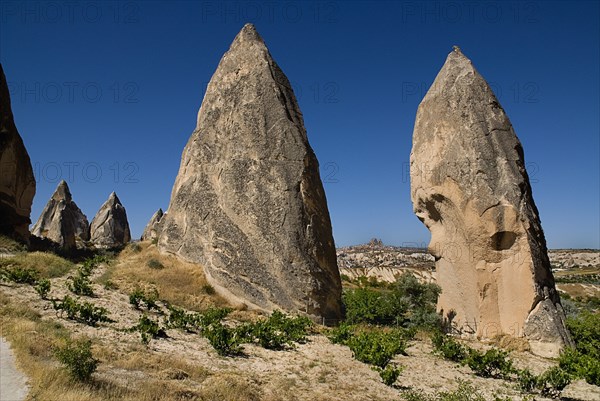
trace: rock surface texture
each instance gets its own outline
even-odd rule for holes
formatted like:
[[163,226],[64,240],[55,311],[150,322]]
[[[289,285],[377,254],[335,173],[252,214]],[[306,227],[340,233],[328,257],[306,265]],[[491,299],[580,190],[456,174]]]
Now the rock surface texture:
[[16,128],[12,112],[7,81],[0,63],[0,233],[25,242],[29,241],[29,229],[31,208],[36,188],[36,184],[30,159],[21,137]]
[[528,338],[533,352],[549,356],[556,355],[561,347],[572,342],[564,325],[564,314],[550,268],[546,243],[525,166],[523,150],[510,122],[488,84],[459,49],[454,48],[417,110],[411,157],[411,196],[415,213],[431,232],[430,252],[435,256],[437,280],[442,289],[438,307],[456,330],[486,338],[501,334]]
[[302,117],[289,81],[272,58],[262,39],[251,24],[247,24],[237,36],[212,77],[198,115],[197,126],[183,152],[180,168],[173,190],[169,208],[163,220],[158,244],[161,251],[176,254],[188,261],[203,264],[208,281],[223,295],[233,301],[264,310],[283,309],[291,312],[302,311],[316,317],[337,320],[341,315],[341,286],[327,202],[319,174],[318,161],[309,144]]
[[158,239],[159,225],[164,213],[162,209],[160,209],[156,212],[155,212],[146,226],[141,237],[142,241]]
[[121,247],[129,242],[131,238],[129,226],[126,211],[116,194],[113,192],[105,203],[101,207],[92,221],[90,227],[90,234],[91,240],[95,246],[102,248],[114,248]]
[[89,225],[87,218],[72,199],[67,183],[63,180],[59,184],[57,188],[43,210],[38,220],[32,229],[32,234],[38,237],[47,238],[57,244],[61,249],[72,249],[78,247],[83,247],[85,241],[90,240]]

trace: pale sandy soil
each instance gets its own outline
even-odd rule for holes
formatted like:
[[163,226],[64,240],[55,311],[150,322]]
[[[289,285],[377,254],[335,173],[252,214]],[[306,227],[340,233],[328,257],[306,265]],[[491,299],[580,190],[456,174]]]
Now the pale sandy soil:
[[26,376],[16,367],[15,358],[8,342],[2,337],[0,337],[0,401],[21,401],[25,399],[29,390]]
[[[161,381],[179,376],[168,370],[147,371],[143,364],[157,363],[162,358],[175,358],[207,371],[205,380],[183,379],[180,384],[187,389],[201,389],[220,381],[227,383],[235,382],[256,390],[262,400],[312,401],[319,400],[359,401],[368,400],[379,401],[400,400],[402,390],[419,389],[427,392],[457,389],[459,379],[469,381],[489,399],[493,400],[495,396],[507,396],[519,401],[523,397],[514,388],[514,384],[503,380],[480,378],[471,373],[470,369],[441,359],[431,353],[431,346],[428,339],[415,340],[409,348],[406,356],[398,356],[395,361],[405,367],[395,387],[384,386],[377,373],[367,365],[355,360],[347,347],[332,344],[324,335],[312,335],[307,343],[287,351],[271,351],[252,345],[244,345],[244,357],[219,357],[205,338],[176,330],[167,330],[168,338],[152,340],[148,347],[141,345],[139,334],[120,331],[134,325],[141,314],[129,304],[127,295],[116,290],[108,290],[94,284],[95,298],[82,298],[109,309],[111,318],[118,322],[91,327],[58,317],[49,302],[41,300],[30,286],[2,284],[0,291],[16,303],[25,303],[41,314],[43,320],[57,320],[75,335],[86,335],[93,339],[101,362],[96,376],[122,386],[132,387],[144,385],[150,375]],[[524,352],[512,352],[512,356],[519,367],[528,367],[538,373],[553,365],[553,361],[536,357]],[[62,298],[67,292],[64,278],[53,279],[51,297]],[[130,363],[114,366],[115,354],[121,357],[132,355]],[[103,268],[98,268],[94,276],[103,274]],[[481,343],[471,345],[481,347]]]

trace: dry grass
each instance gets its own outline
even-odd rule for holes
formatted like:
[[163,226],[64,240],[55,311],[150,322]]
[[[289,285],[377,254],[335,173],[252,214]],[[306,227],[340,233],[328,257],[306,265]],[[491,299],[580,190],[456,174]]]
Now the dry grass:
[[0,235],[0,253],[12,253],[24,251],[27,248],[22,244],[16,241],[15,240],[4,235]]
[[41,278],[55,278],[64,276],[73,269],[74,265],[73,263],[61,257],[51,253],[43,252],[32,252],[30,253],[20,253],[8,258],[4,258],[0,259],[0,266],[19,266],[23,268],[32,268],[39,272]]
[[[133,244],[122,251],[103,276],[99,278],[100,282],[110,281],[124,292],[129,293],[137,287],[158,289],[161,299],[177,306],[196,311],[202,311],[214,306],[222,307],[227,305],[226,301],[206,290],[209,286],[206,280],[201,266],[195,264],[183,262],[172,256],[160,254],[155,245],[146,242]],[[153,265],[159,264],[165,267],[158,269],[147,266],[151,260]]]

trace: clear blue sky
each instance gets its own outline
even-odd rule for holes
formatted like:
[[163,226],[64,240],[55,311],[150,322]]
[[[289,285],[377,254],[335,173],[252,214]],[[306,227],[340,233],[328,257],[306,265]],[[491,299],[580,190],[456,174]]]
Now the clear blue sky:
[[415,113],[421,99],[454,45],[459,45],[493,87],[523,143],[536,201],[550,247],[600,247],[599,2],[464,2],[308,2],[128,1],[44,2],[0,0],[0,58],[9,82],[16,122],[34,164],[38,185],[31,217],[35,221],[60,179],[66,179],[80,208],[91,218],[114,189],[127,209],[133,236],[138,237],[156,208],[167,208],[183,148],[194,128],[205,87],[224,52],[245,22],[254,22],[273,55],[295,87],[312,145],[320,161],[337,246],[362,243],[375,236],[392,245],[427,244],[430,234],[412,213],[407,172]]

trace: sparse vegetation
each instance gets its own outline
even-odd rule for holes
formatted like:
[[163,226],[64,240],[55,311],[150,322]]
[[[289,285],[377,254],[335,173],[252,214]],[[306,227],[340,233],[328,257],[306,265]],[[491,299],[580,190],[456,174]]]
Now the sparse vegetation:
[[46,279],[42,279],[37,282],[37,283],[34,288],[37,293],[38,293],[43,300],[47,299],[47,296],[50,291],[51,287],[51,283],[50,280]]
[[153,320],[146,315],[142,315],[139,320],[137,324],[129,329],[129,331],[134,332],[136,331],[140,333],[141,339],[144,344],[148,344],[151,339],[162,337],[166,337],[166,333],[157,321]]
[[146,265],[150,268],[153,269],[164,269],[164,265],[158,260],[156,259],[149,259]]
[[108,309],[101,307],[97,307],[88,302],[80,303],[75,299],[68,295],[66,295],[61,301],[51,300],[54,308],[61,316],[65,312],[69,320],[76,320],[91,326],[96,326],[97,323],[102,322],[113,322],[113,320],[108,317]]
[[595,313],[588,311],[582,311],[578,317],[567,318],[567,326],[571,333],[576,345],[574,349],[565,349],[561,354],[559,361],[559,365],[562,369],[576,377],[584,379],[589,383],[600,386],[600,313]]
[[67,340],[66,344],[56,349],[55,354],[57,358],[66,368],[69,372],[71,376],[81,381],[88,381],[91,379],[91,375],[96,371],[99,361],[93,357],[91,349],[91,340],[76,340],[78,341]]
[[438,392],[432,395],[428,395],[421,391],[409,391],[401,393],[405,401],[486,401],[485,397],[470,383],[465,381],[459,381],[458,390],[449,392]]
[[148,291],[145,291],[137,287],[134,291],[129,294],[129,301],[136,309],[140,309],[143,304],[148,310],[154,309],[160,312],[160,307],[155,303],[158,301],[159,295],[158,291],[154,288]]
[[397,282],[389,284],[378,282],[372,278],[361,282],[361,288],[346,290],[343,295],[343,300],[346,311],[346,322],[353,324],[363,323],[370,324],[410,327],[438,327],[440,319],[434,308],[440,293],[440,287],[434,284],[420,283],[414,275],[407,273],[398,277]]

